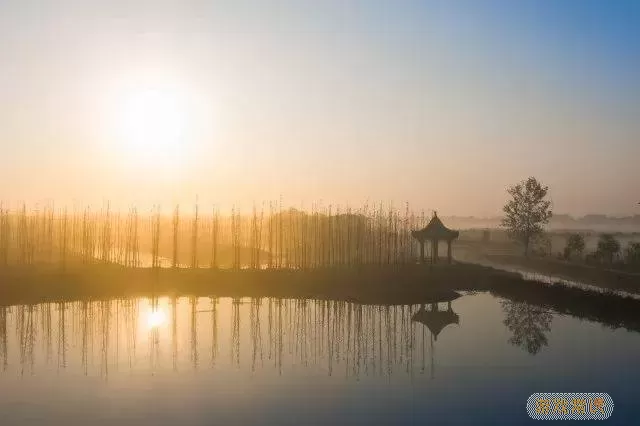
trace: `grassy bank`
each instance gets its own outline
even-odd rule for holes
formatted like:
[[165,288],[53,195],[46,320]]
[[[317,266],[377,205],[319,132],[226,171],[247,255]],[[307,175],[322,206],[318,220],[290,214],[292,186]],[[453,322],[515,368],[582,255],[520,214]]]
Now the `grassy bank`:
[[515,275],[471,264],[442,265],[412,265],[380,267],[376,266],[315,269],[305,271],[284,269],[264,270],[148,269],[95,264],[69,268],[65,271],[49,267],[13,267],[0,270],[0,304],[5,305],[67,300],[129,297],[153,294],[157,295],[186,294],[198,296],[266,297],[328,299],[377,304],[401,304],[424,303],[446,295],[450,290],[487,290],[491,282],[507,279],[515,279]]
[[607,289],[616,290],[620,290],[632,293],[640,294],[640,274],[608,269],[581,264],[572,263],[551,258],[526,257],[515,255],[502,255],[488,255],[484,258],[490,262],[501,265],[506,265],[519,268],[526,271],[544,274],[554,276],[571,281],[575,281]]

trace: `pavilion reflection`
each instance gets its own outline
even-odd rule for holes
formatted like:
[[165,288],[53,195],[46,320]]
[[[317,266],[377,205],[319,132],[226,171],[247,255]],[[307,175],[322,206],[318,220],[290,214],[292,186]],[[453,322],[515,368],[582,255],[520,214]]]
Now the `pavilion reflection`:
[[461,295],[455,292],[448,295],[442,295],[434,297],[430,303],[421,305],[419,310],[412,316],[412,321],[423,324],[430,331],[430,372],[431,378],[435,378],[435,348],[434,343],[443,329],[449,325],[454,324],[458,325],[460,321],[459,315],[453,311],[451,302]]

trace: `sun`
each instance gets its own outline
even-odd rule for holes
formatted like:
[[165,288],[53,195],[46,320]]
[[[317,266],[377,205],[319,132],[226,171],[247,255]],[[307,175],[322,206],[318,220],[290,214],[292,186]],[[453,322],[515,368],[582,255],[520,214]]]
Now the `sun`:
[[120,137],[125,155],[137,165],[153,165],[164,168],[178,164],[184,153],[188,117],[185,104],[177,94],[167,90],[157,89],[144,89],[135,91],[127,95],[121,105],[120,118]]

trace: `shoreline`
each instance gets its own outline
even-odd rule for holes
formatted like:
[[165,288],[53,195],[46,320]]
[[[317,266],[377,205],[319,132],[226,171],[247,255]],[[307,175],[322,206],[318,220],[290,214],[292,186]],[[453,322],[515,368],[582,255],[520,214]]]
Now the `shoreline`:
[[481,291],[490,289],[489,282],[499,282],[519,279],[518,275],[483,266],[464,263],[457,263],[452,265],[407,265],[369,266],[302,270],[274,269],[255,270],[251,269],[234,270],[188,269],[144,269],[101,264],[79,265],[62,270],[45,266],[15,267],[0,269],[0,305],[28,304],[82,299],[121,298],[149,295],[185,295],[231,297],[262,297],[322,299],[348,301],[356,303],[388,305],[399,304],[430,303],[434,300],[450,297],[452,291]]
[[553,311],[604,324],[612,328],[623,328],[640,332],[640,300],[618,295],[612,292],[595,292],[573,287],[526,280],[518,274],[476,264],[456,262],[452,265],[428,265],[376,266],[303,270],[268,269],[263,270],[159,269],[138,269],[109,264],[78,265],[63,272],[59,268],[44,267],[8,268],[0,269],[0,306],[33,305],[44,303],[67,303],[86,301],[174,296],[297,299],[329,300],[369,305],[411,305],[450,301],[460,296],[460,292],[486,292],[510,302],[537,305]]
[[611,269],[600,268],[593,266],[573,263],[552,259],[531,257],[527,258],[514,255],[499,255],[492,254],[483,256],[485,261],[496,266],[513,267],[518,268],[527,273],[540,274],[556,277],[560,280],[571,281],[603,289],[622,291],[634,294],[640,294],[640,274]]

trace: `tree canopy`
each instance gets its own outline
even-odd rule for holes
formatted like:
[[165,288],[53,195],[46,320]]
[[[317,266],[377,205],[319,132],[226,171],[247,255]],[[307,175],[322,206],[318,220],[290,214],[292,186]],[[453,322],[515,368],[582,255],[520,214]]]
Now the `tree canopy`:
[[529,177],[528,179],[508,188],[507,191],[511,198],[505,205],[503,209],[505,216],[502,220],[502,225],[506,228],[509,235],[524,245],[524,254],[528,255],[530,243],[534,237],[542,234],[544,230],[543,226],[548,222],[552,215],[551,206],[551,202],[546,199],[548,191],[548,187],[544,186],[533,177]]
[[638,242],[630,242],[626,250],[626,258],[628,263],[633,264],[640,264],[640,243]]
[[585,247],[585,241],[584,237],[580,234],[576,233],[573,233],[568,236],[565,249],[565,257],[569,259],[575,255],[579,257],[583,254]]
[[613,235],[609,234],[602,234],[598,240],[597,249],[597,253],[601,258],[605,260],[609,263],[613,263],[614,257],[621,251],[621,246],[619,242]]

